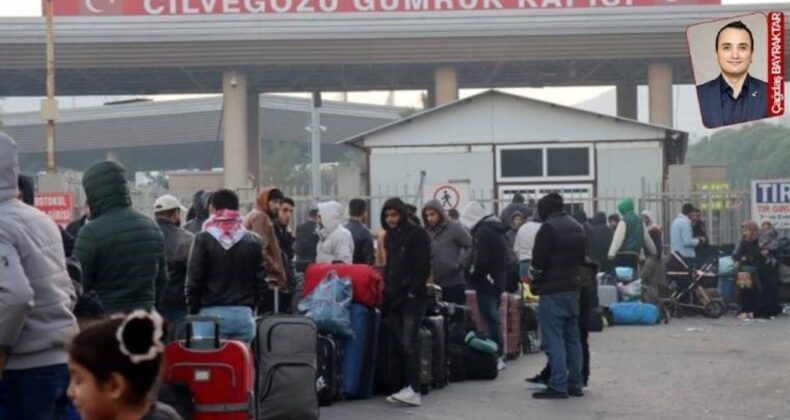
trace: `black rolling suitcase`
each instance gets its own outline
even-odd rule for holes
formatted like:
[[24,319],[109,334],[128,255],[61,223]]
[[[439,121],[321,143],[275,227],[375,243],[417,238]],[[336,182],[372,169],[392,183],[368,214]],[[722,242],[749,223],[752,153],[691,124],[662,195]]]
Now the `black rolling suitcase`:
[[419,363],[420,391],[422,395],[429,394],[433,380],[432,369],[433,344],[433,340],[431,332],[428,328],[421,327],[419,331],[420,344],[419,347]]
[[432,334],[432,365],[431,369],[432,377],[432,387],[437,389],[444,388],[448,383],[448,371],[447,348],[445,324],[445,319],[441,316],[431,316],[424,319],[424,324]]
[[343,393],[343,375],[342,371],[343,363],[343,344],[331,335],[319,335],[317,343],[317,370],[316,387],[318,395],[319,404],[322,406],[329,406],[335,401],[342,399]]

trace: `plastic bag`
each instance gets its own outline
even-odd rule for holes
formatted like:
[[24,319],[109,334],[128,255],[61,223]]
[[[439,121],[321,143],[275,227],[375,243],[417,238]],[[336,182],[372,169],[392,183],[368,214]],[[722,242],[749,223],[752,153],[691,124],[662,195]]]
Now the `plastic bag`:
[[643,290],[642,283],[642,279],[637,280],[627,284],[619,283],[618,287],[621,292],[623,296],[623,300],[627,302],[633,301],[637,301],[641,299]]
[[335,271],[331,271],[310,294],[301,301],[298,306],[300,312],[314,320],[319,331],[323,333],[330,334],[345,338],[354,338],[349,308],[351,304],[353,291],[350,278],[340,278]]
[[731,256],[726,256],[724,257],[720,257],[718,261],[718,274],[721,276],[735,276],[736,272],[735,262]]
[[616,267],[615,272],[617,279],[624,282],[631,282],[634,278],[634,269],[629,267]]

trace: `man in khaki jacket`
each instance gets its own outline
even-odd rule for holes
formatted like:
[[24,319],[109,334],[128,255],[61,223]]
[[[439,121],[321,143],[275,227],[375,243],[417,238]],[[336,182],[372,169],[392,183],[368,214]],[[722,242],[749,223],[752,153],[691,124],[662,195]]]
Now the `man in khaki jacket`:
[[[287,283],[285,270],[283,265],[281,249],[275,232],[272,220],[276,218],[284,195],[280,190],[272,187],[267,187],[261,191],[256,202],[256,208],[245,217],[244,227],[262,237],[264,242],[263,252],[267,273],[266,278],[268,283],[277,286],[282,294],[290,293]],[[273,309],[273,297],[264,303],[264,308]]]

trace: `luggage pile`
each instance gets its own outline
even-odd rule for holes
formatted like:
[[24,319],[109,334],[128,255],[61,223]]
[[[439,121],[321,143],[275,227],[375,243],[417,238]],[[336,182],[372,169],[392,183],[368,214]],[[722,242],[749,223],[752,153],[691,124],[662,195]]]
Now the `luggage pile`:
[[655,304],[642,302],[642,281],[634,278],[634,270],[626,267],[616,267],[614,277],[608,274],[600,273],[596,276],[598,305],[592,309],[589,330],[593,332],[601,331],[604,326],[621,325],[656,325],[660,319],[660,310]]

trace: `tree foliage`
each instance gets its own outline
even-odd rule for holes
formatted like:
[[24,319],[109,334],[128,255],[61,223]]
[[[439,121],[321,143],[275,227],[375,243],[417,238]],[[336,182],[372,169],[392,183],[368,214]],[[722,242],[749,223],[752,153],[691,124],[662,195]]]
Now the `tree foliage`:
[[695,164],[722,164],[727,166],[729,180],[732,185],[738,188],[747,188],[753,179],[764,178],[790,178],[790,128],[784,126],[762,122],[748,125],[735,129],[726,129],[704,138],[696,144],[690,147],[687,156],[688,163]]

